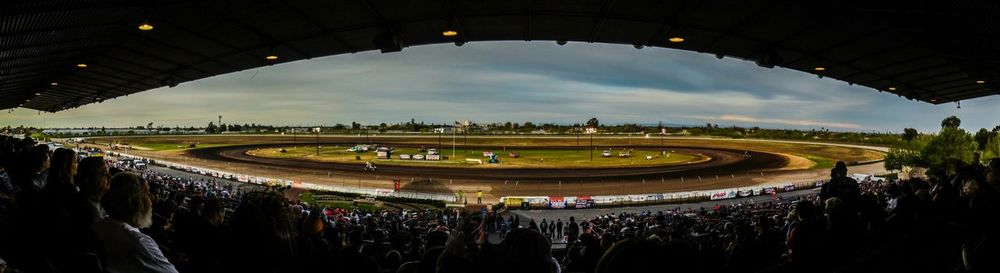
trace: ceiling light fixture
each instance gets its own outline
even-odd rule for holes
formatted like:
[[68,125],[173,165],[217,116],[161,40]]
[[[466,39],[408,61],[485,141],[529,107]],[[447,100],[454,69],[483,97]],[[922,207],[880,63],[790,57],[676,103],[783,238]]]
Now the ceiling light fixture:
[[138,24],[138,29],[142,31],[150,31],[154,29],[154,26],[152,25],[148,22],[144,22],[139,25]]
[[85,63],[78,63],[76,66],[80,68],[86,68],[89,66]]
[[265,56],[265,59],[268,60],[273,61],[278,59],[278,57],[274,52],[274,46],[271,46],[269,51],[268,55]]
[[685,41],[686,40],[682,37],[677,36],[673,36],[673,37],[668,38],[668,42],[669,41],[673,43],[680,43]]
[[448,16],[446,23],[443,30],[442,30],[441,34],[446,37],[454,37],[458,35],[459,33],[457,26],[457,22],[452,16]]
[[892,91],[896,91],[898,89],[895,87],[889,87],[888,90]]
[[50,85],[53,86],[57,86],[60,84],[57,82],[51,82]]
[[825,71],[826,69],[826,68],[821,66],[820,67],[816,67],[815,66],[814,71]]
[[976,83],[978,84],[982,84],[987,83],[983,80],[977,80]]

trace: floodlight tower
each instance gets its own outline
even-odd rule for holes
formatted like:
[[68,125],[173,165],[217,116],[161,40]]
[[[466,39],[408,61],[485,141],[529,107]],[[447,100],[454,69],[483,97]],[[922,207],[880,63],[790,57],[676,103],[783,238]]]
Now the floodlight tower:
[[319,141],[319,137],[321,129],[321,127],[318,127],[314,128],[314,129],[316,133],[316,154],[317,158],[319,156],[320,148]]

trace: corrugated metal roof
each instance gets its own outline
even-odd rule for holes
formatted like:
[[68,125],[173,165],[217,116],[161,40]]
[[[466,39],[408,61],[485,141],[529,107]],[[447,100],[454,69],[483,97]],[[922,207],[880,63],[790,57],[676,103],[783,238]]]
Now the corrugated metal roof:
[[[394,51],[393,40],[402,47],[425,44],[504,40],[536,40],[614,43],[682,49],[755,61],[762,66],[781,66],[865,86],[928,103],[942,103],[996,94],[1000,77],[1000,1],[839,1],[816,3],[796,1],[747,1],[571,0],[543,1],[365,0],[343,1],[296,0],[195,1],[191,0],[129,1],[97,0],[8,1],[0,5],[0,109],[22,106],[43,111],[57,111],[143,91],[257,67],[323,56],[379,49]],[[450,24],[461,32],[455,37],[443,37],[440,32]],[[145,20],[154,25],[154,31],[141,31],[136,27]],[[672,35],[684,37],[682,44],[666,41]],[[273,62],[263,57],[273,53],[280,57]],[[389,43],[375,44],[380,35]]]

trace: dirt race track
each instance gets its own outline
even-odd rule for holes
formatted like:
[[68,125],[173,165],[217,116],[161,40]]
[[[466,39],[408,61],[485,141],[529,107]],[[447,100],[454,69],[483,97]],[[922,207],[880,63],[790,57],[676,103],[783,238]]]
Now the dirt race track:
[[[622,168],[542,168],[520,169],[445,167],[419,166],[379,165],[377,173],[386,176],[419,176],[443,179],[510,179],[543,180],[590,179],[611,177],[633,179],[658,179],[667,175],[672,177],[705,175],[719,173],[714,168],[725,167],[728,172],[738,172],[757,171],[780,168],[787,164],[788,158],[776,154],[757,152],[751,152],[751,158],[745,158],[742,151],[702,148],[666,147],[664,148],[682,153],[706,155],[711,159],[706,162],[691,164],[671,165],[648,167]],[[362,173],[363,163],[318,162],[306,159],[285,159],[258,157],[246,153],[258,148],[263,149],[283,147],[287,144],[266,144],[217,147],[188,150],[188,154],[199,159],[261,164],[275,166],[315,170],[357,173]],[[324,143],[321,145],[343,145],[343,143]],[[557,149],[561,147],[536,147],[547,149]],[[469,149],[478,150],[483,148],[470,146]]]
[[[702,163],[629,168],[603,168],[565,169],[547,168],[517,169],[379,165],[376,172],[362,172],[362,163],[317,162],[305,159],[284,159],[259,157],[246,154],[250,150],[288,146],[288,143],[259,143],[172,151],[129,151],[134,154],[191,165],[259,176],[265,176],[338,186],[392,188],[394,178],[402,180],[402,191],[448,193],[460,190],[470,193],[480,190],[486,192],[485,201],[495,202],[499,197],[516,195],[545,196],[602,195],[687,191],[749,186],[763,183],[813,181],[829,177],[829,170],[804,168],[795,162],[804,158],[780,153],[750,151],[750,158],[745,158],[743,150],[709,147],[687,147],[665,146],[669,149],[684,153],[705,155],[712,159]],[[848,167],[850,173],[872,173],[885,171],[882,162]],[[383,140],[379,143],[397,146],[416,145],[412,142],[394,143],[390,140]],[[345,144],[352,142],[326,141],[322,145]],[[547,148],[560,148],[553,146],[543,146]]]

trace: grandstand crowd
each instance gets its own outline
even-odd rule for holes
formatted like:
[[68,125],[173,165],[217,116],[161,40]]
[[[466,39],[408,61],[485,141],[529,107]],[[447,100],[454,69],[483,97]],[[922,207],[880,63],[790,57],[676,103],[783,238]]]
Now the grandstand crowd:
[[[33,140],[0,136],[0,272],[443,272],[828,272],[865,266],[863,271],[896,272],[891,268],[866,266],[890,263],[885,258],[936,266],[921,268],[933,272],[998,272],[998,216],[1000,201],[1000,159],[985,165],[956,163],[954,173],[911,179],[859,183],[847,176],[847,166],[838,162],[829,179],[815,194],[753,202],[746,201],[691,210],[607,214],[592,219],[522,220],[517,214],[503,210],[487,213],[449,209],[363,211],[359,209],[326,208],[290,199],[279,189],[241,184],[230,181],[184,177],[137,169],[107,157],[79,157],[74,150],[38,145]],[[912,245],[933,250],[914,254],[899,247]]]

